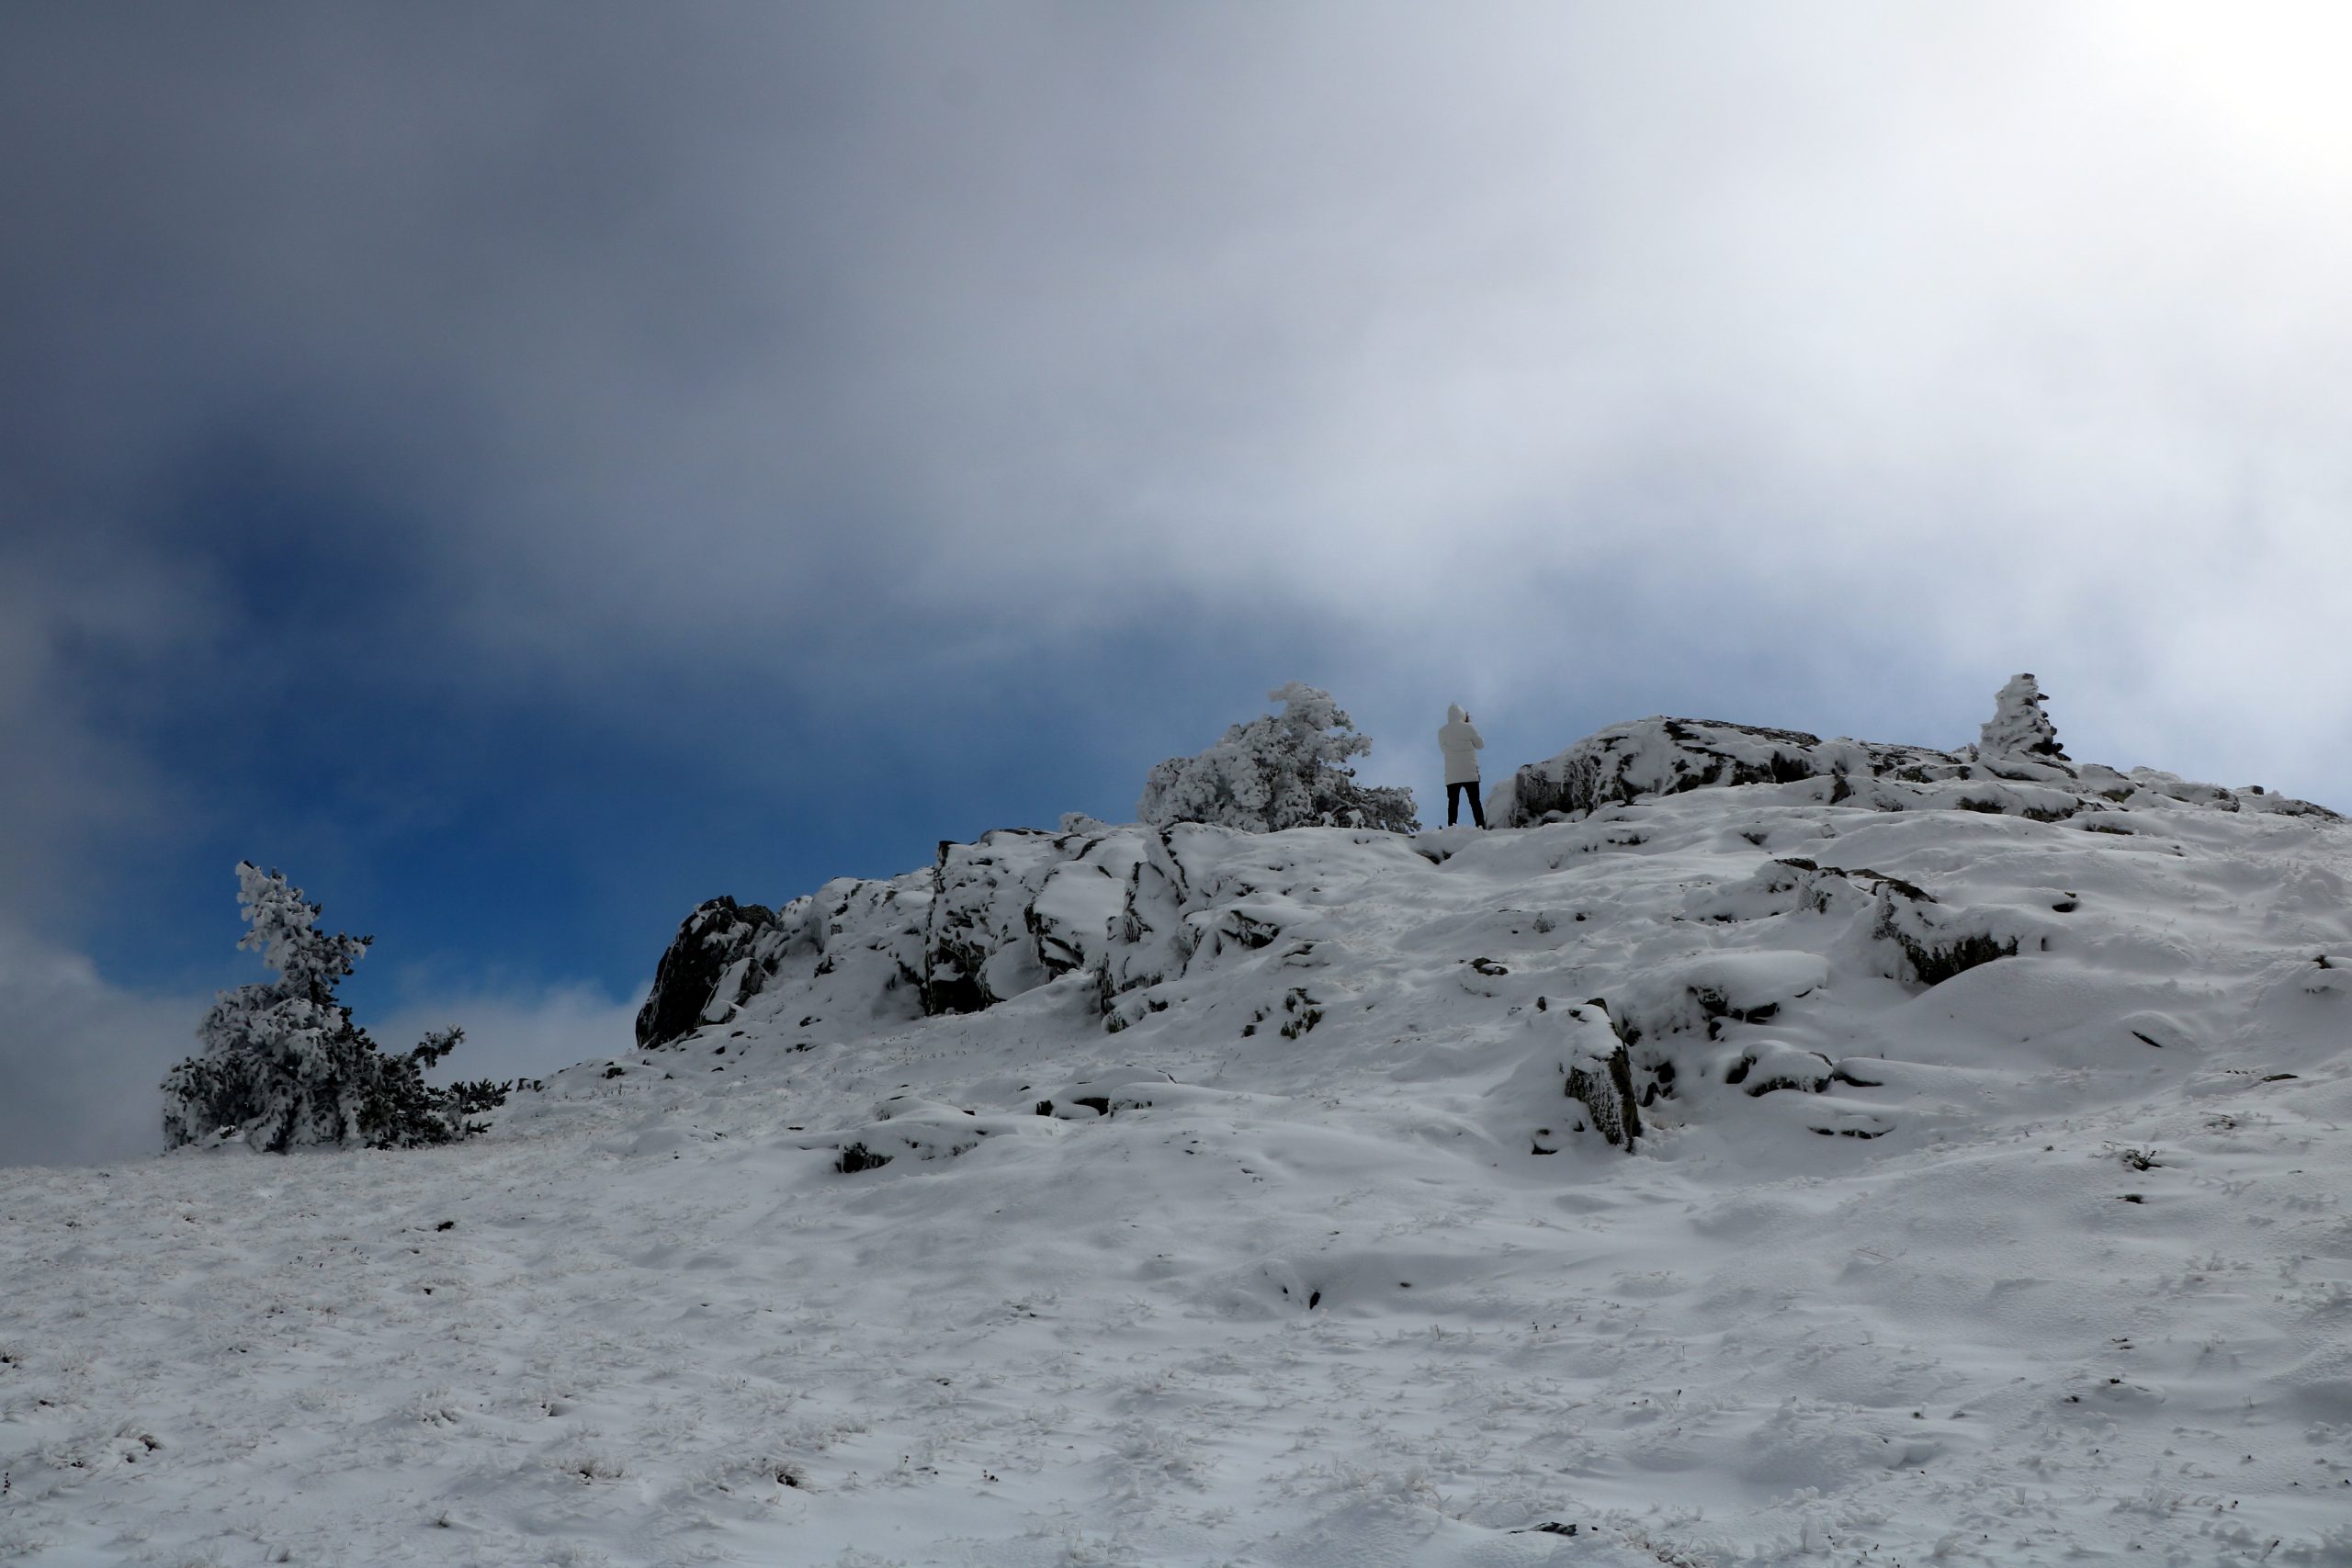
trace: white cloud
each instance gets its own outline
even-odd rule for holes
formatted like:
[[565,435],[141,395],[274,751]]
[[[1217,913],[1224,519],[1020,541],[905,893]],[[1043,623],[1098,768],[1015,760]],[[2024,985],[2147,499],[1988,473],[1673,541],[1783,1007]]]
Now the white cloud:
[[617,1001],[593,983],[572,983],[496,990],[474,990],[405,1001],[378,1021],[362,1021],[383,1051],[404,1051],[430,1031],[455,1025],[465,1029],[465,1040],[435,1074],[440,1079],[538,1077],[583,1061],[620,1056],[635,1050],[634,1021],[648,987]]
[[[1466,600],[1487,625],[1536,626],[1558,578],[1840,592],[1849,636],[1904,635],[1959,661],[2015,642],[2080,642],[2071,623],[2125,594],[2146,608],[2127,661],[2172,663],[2180,615],[2315,653],[2319,633],[2278,628],[2269,596],[2329,543],[2352,480],[2331,457],[2346,423],[2352,214],[2325,196],[2352,168],[2342,96],[2317,92],[2292,24],[2213,31],[2187,9],[1995,6],[1951,14],[1720,6],[1673,16],[1501,5],[1432,14],[1352,6],[1070,17],[1055,9],[647,37],[618,12],[511,73],[502,51],[426,50],[417,28],[354,20],[271,117],[232,112],[247,78],[287,75],[256,36],[155,45],[153,118],[131,118],[159,172],[231,193],[244,222],[191,224],[168,202],[110,213],[117,229],[166,248],[256,384],[324,382],[305,437],[436,490],[424,533],[454,620],[504,667],[595,668],[619,649],[765,645],[959,618],[1095,631],[1121,624],[1140,580],[1235,611],[1282,600],[1343,624],[1406,624]],[[467,450],[454,457],[394,393],[405,386],[462,413]],[[418,125],[401,81],[428,71],[447,113]],[[636,51],[627,93],[606,93],[604,51]],[[1728,614],[1713,635],[1751,643],[1771,629]],[[1987,632],[1991,604],[2030,625],[2024,639]]]
[[107,984],[86,957],[62,951],[0,922],[0,1164],[74,1164],[135,1157],[162,1151],[160,1084],[169,1066],[196,1050],[195,1028],[212,997],[140,996]]

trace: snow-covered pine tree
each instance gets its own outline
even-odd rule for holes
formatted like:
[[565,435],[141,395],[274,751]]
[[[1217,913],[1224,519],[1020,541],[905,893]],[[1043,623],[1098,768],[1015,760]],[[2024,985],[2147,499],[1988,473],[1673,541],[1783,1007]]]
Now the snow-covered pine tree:
[[1326,691],[1294,681],[1268,694],[1270,700],[1283,704],[1282,712],[1232,726],[1218,743],[1193,758],[1170,758],[1150,770],[1137,810],[1140,821],[1156,825],[1195,820],[1259,833],[1315,825],[1360,827],[1403,832],[1419,831],[1413,794],[1405,787],[1371,787],[1357,784],[1350,760],[1368,752],[1372,745]]
[[356,1136],[372,1148],[446,1143],[481,1129],[467,1117],[503,1102],[507,1087],[485,1081],[443,1089],[425,1084],[422,1075],[463,1039],[461,1030],[438,1031],[409,1053],[387,1057],[353,1019],[334,992],[373,940],[322,932],[316,924],[321,910],[278,873],[239,863],[240,904],[249,928],[239,947],[258,952],[278,978],[221,994],[197,1031],[203,1053],[174,1066],[164,1084],[165,1136],[171,1147],[237,1135],[257,1149],[281,1153],[297,1145],[341,1144]]
[[2039,690],[2036,677],[2030,672],[2015,674],[1997,694],[1995,716],[1981,727],[1979,755],[1986,758],[2006,755],[2068,761],[2057,739],[2053,725],[2040,705],[2047,699]]

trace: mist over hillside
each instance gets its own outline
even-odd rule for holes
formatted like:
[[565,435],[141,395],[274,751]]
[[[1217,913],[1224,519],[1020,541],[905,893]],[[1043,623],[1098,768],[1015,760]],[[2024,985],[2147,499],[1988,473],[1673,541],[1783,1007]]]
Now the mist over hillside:
[[515,1098],[472,1143],[401,1153],[192,1151],[131,1168],[1,1173],[0,1562],[1284,1565],[2352,1563],[2352,847],[2333,811],[2265,792],[2075,761],[2028,725],[1956,752],[1663,717],[1609,728],[1498,786],[1491,831],[1106,824],[1085,818],[941,846],[933,864],[761,904],[751,887],[693,910],[661,964],[631,1055],[586,1062]]

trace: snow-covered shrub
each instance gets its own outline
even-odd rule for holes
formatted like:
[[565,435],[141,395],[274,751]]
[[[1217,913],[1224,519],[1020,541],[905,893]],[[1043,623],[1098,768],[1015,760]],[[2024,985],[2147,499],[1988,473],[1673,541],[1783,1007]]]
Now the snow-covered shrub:
[[164,1130],[172,1147],[236,1135],[261,1151],[282,1152],[297,1145],[340,1144],[356,1137],[370,1147],[402,1147],[449,1142],[481,1129],[468,1118],[503,1103],[507,1087],[484,1080],[442,1088],[426,1084],[422,1074],[460,1043],[462,1030],[436,1031],[406,1055],[383,1055],[334,993],[373,941],[317,930],[320,910],[281,874],[239,863],[240,903],[249,928],[239,946],[259,952],[277,980],[222,993],[198,1030],[203,1052],[175,1066],[164,1081]]
[[2067,760],[2056,738],[2054,726],[2040,706],[2046,699],[2032,673],[2015,674],[1996,694],[1995,716],[1982,726],[1978,750],[1981,757],[2017,756]]
[[1194,757],[1168,759],[1150,771],[1137,810],[1140,820],[1159,827],[1182,821],[1210,823],[1253,832],[1267,832],[1304,826],[1363,827],[1400,832],[1419,831],[1412,793],[1406,787],[1370,787],[1356,783],[1350,759],[1368,753],[1372,745],[1327,692],[1295,681],[1268,694],[1284,706],[1280,713],[1230,727],[1219,742]]

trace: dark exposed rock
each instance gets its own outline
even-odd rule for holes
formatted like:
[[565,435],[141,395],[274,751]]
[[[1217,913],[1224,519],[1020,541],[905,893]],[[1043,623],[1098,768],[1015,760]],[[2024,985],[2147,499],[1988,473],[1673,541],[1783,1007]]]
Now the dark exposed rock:
[[1577,1030],[1574,1053],[1566,1066],[1565,1094],[1583,1105],[1594,1127],[1611,1145],[1633,1152],[1644,1129],[1633,1082],[1630,1047],[1603,999],[1598,999],[1564,1010],[1566,1019],[1577,1025],[1604,1024],[1614,1037],[1592,1038],[1598,1032],[1588,1027]]
[[1224,911],[1219,922],[1213,928],[1212,936],[1220,945],[1228,942],[1245,951],[1254,950],[1271,945],[1281,934],[1279,926],[1238,909]]
[[1762,1003],[1745,1008],[1732,1006],[1721,990],[1707,987],[1689,987],[1690,996],[1706,1019],[1709,1038],[1718,1038],[1720,1033],[1720,1021],[1728,1018],[1739,1022],[1760,1023],[1769,1021],[1779,1013],[1781,1005],[1778,1001]]
[[1776,1074],[1747,1085],[1746,1091],[1750,1098],[1758,1098],[1770,1093],[1791,1089],[1815,1094],[1825,1092],[1830,1081],[1830,1076],[1800,1077],[1783,1074]]
[[1642,1130],[1638,1107],[1632,1088],[1629,1052],[1622,1044],[1607,1060],[1605,1071],[1596,1071],[1588,1065],[1572,1066],[1566,1075],[1565,1088],[1567,1097],[1577,1100],[1585,1107],[1595,1127],[1611,1145],[1634,1149]]
[[1751,1099],[1788,1089],[1811,1094],[1824,1093],[1838,1075],[1828,1059],[1818,1053],[1777,1042],[1765,1042],[1744,1052],[1724,1072],[1723,1080],[1727,1086],[1741,1087]]
[[704,1014],[722,979],[738,962],[750,965],[759,937],[778,926],[775,912],[760,904],[739,905],[732,897],[721,896],[700,904],[684,920],[659,963],[653,985],[635,1021],[635,1038],[640,1049],[666,1043],[694,1032],[705,1021]]
[[1824,867],[1825,874],[1843,876],[1857,883],[1868,882],[1916,904],[1935,904],[1937,899],[1923,888],[1904,879],[1865,868],[1848,871],[1836,867]]
[[1980,964],[2016,954],[2018,944],[2015,938],[2003,941],[1984,935],[1963,937],[1940,946],[1929,946],[1917,942],[1899,931],[1891,933],[1902,949],[1917,983],[1930,987]]

